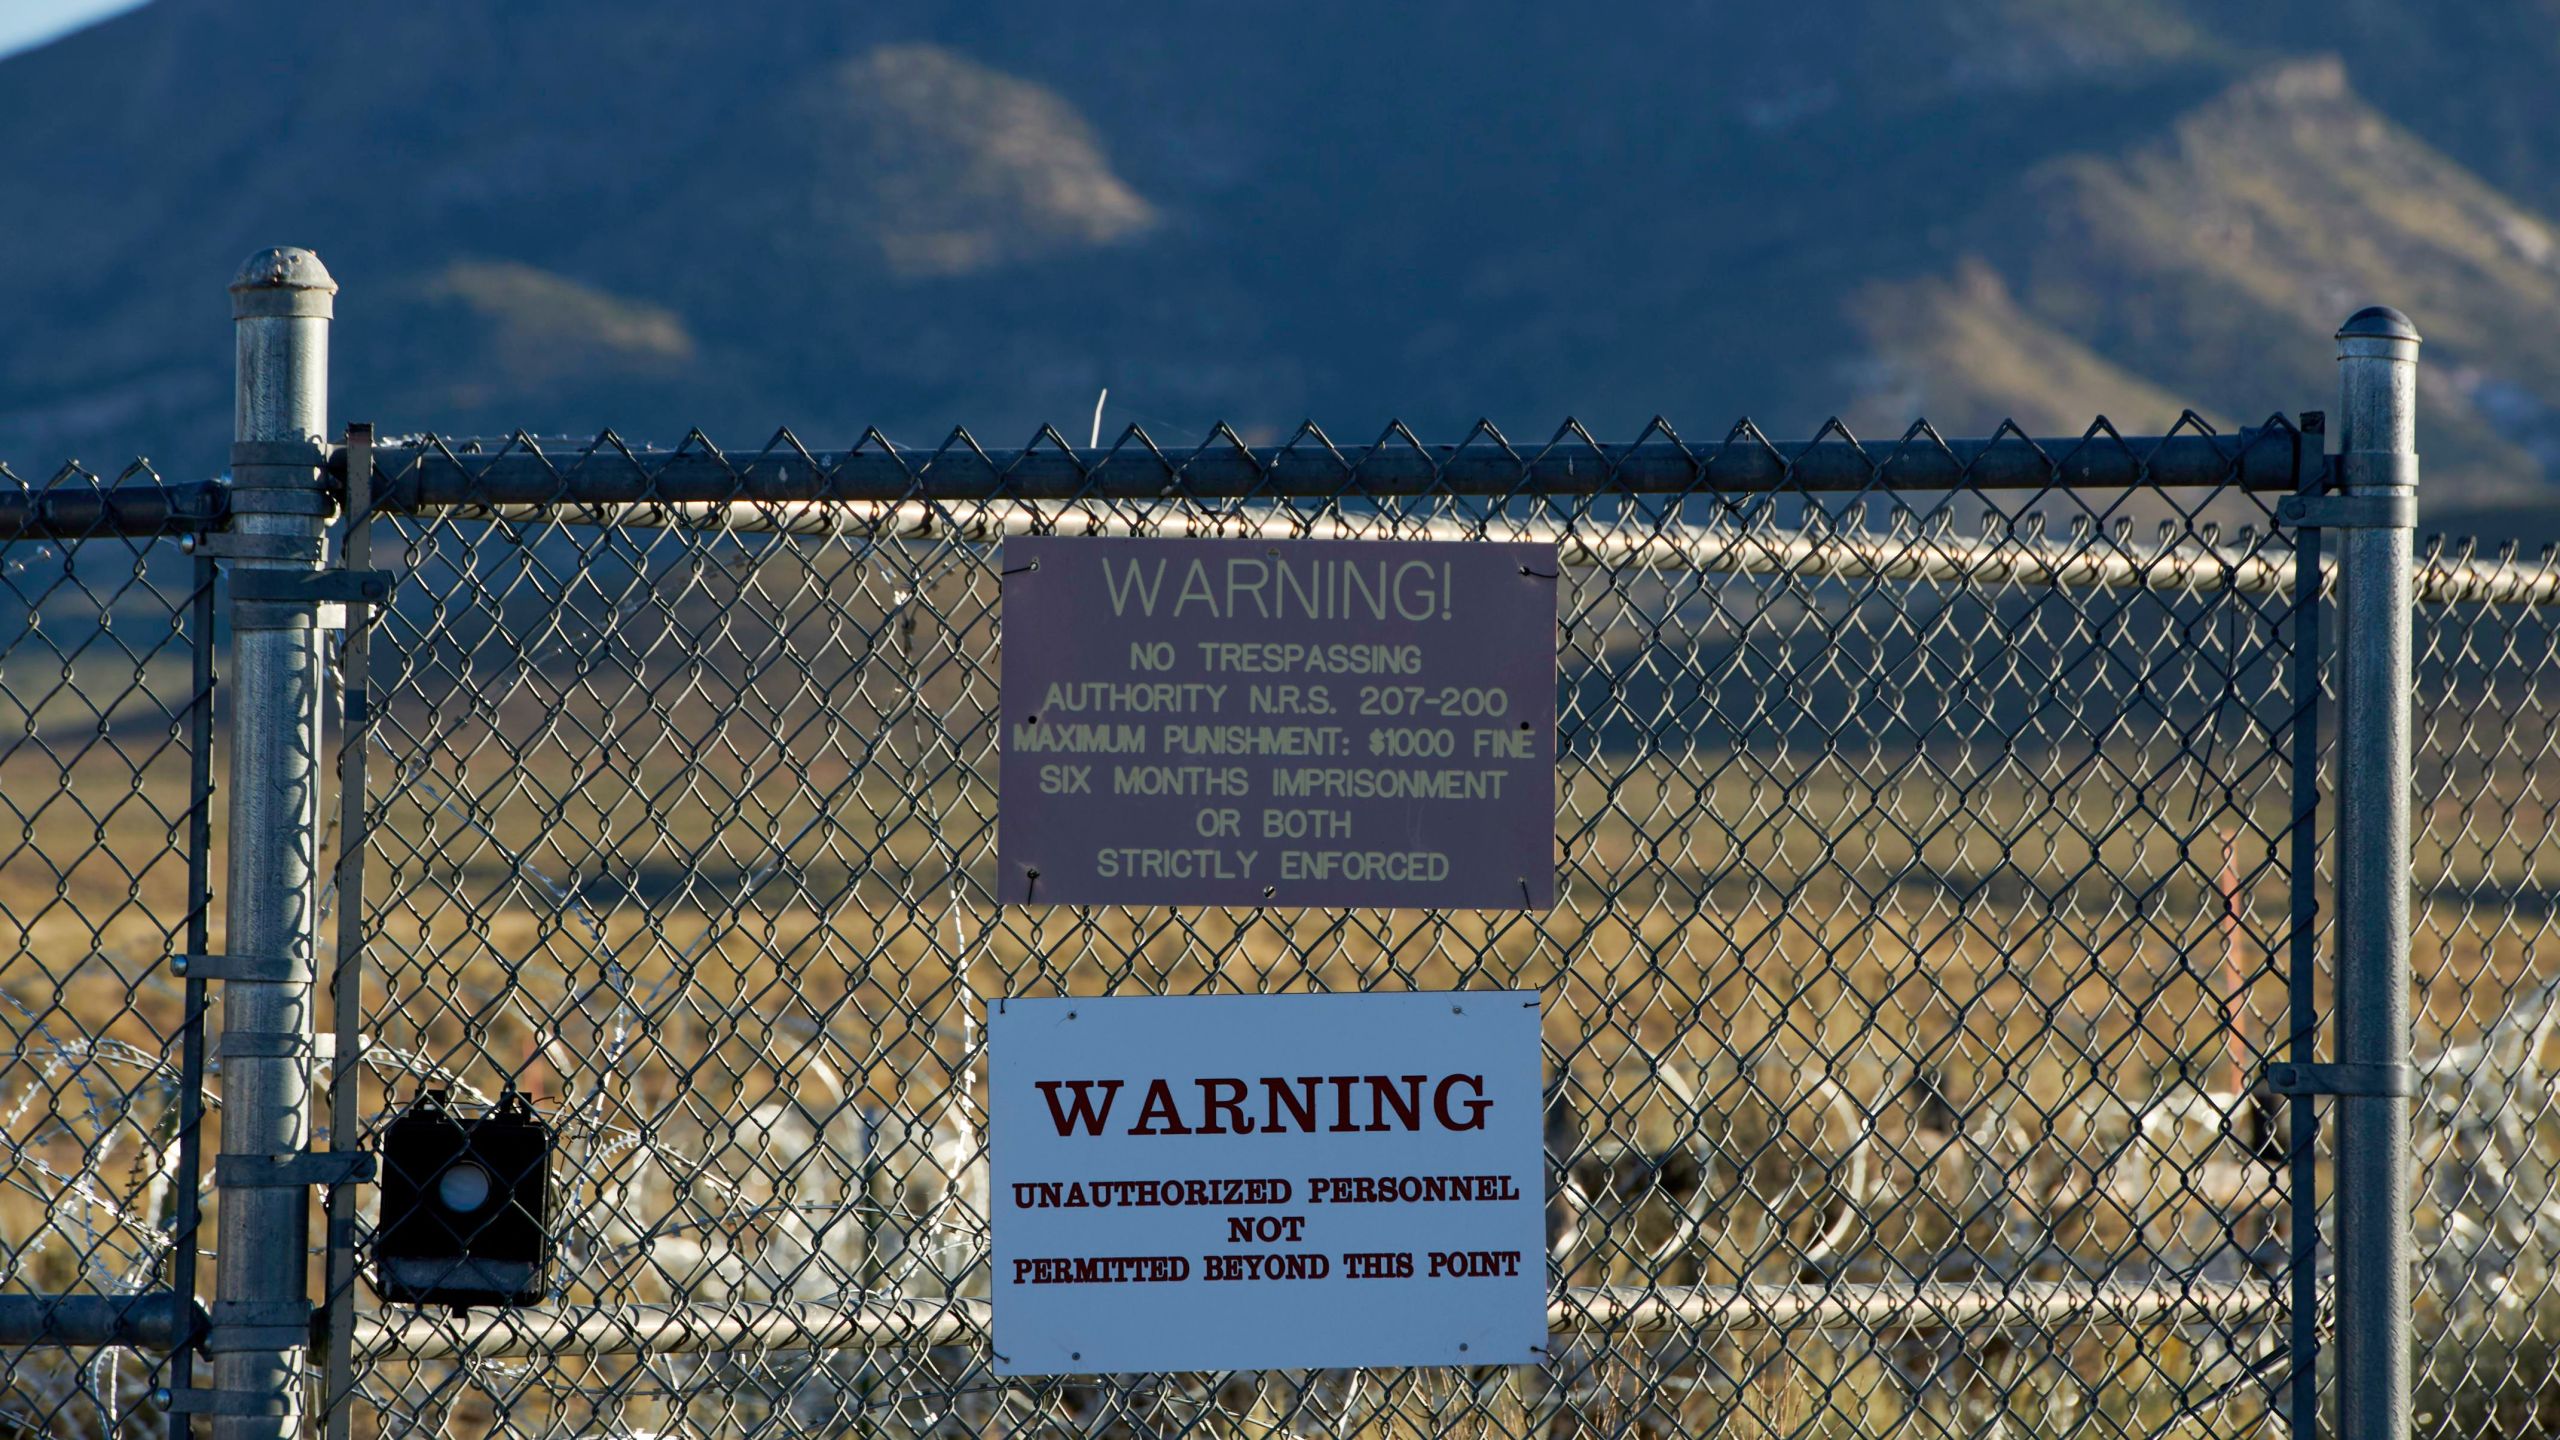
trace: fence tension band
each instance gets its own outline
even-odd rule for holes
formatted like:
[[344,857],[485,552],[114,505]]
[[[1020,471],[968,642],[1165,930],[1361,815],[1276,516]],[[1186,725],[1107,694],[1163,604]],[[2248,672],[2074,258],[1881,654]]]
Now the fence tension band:
[[2279,500],[2276,515],[2277,522],[2307,529],[2351,529],[2414,528],[2416,521],[2416,501],[2414,495],[2331,495],[2312,496],[2292,495]]
[[[338,446],[313,440],[234,441],[230,448],[230,459],[234,469],[269,466],[327,470],[331,468]],[[297,481],[294,488],[308,488],[308,482]]]
[[2297,416],[2293,434],[2294,492],[2300,494],[2316,494],[2325,488],[2328,474],[2328,458],[2324,451],[2326,436],[2324,411],[2304,411]]
[[284,1417],[287,1413],[283,1395],[256,1392],[190,1388],[175,1390],[163,1388],[152,1393],[165,1412],[175,1415],[195,1415],[249,1417]]
[[170,957],[171,972],[180,978],[255,983],[296,984],[310,983],[315,977],[314,965],[310,957],[292,955],[262,956],[182,954]]
[[345,605],[383,605],[392,591],[392,578],[388,571],[333,569],[259,569],[229,571],[235,627],[242,630],[319,628],[340,629],[346,625]]
[[289,1189],[369,1183],[376,1177],[375,1155],[364,1151],[307,1151],[287,1156],[217,1155],[215,1166],[216,1188],[259,1189]]
[[330,1032],[274,1031],[226,1031],[213,1038],[212,1053],[219,1059],[273,1058],[333,1060],[337,1058],[336,1035]]
[[288,515],[324,518],[336,513],[336,502],[330,495],[313,490],[284,488],[264,488],[242,484],[235,484],[228,488],[233,515]]
[[235,571],[229,576],[233,600],[242,602],[292,604],[380,604],[389,598],[393,580],[388,571],[261,569]]
[[219,532],[200,536],[183,537],[182,547],[194,554],[218,560],[271,560],[317,564],[324,559],[324,542],[320,536]]
[[2367,1064],[2331,1063],[2279,1063],[2268,1066],[2265,1073],[2270,1090],[2280,1095],[2408,1098],[2417,1093],[2415,1068],[2407,1063]]
[[296,1301],[217,1301],[211,1308],[211,1325],[202,1347],[207,1353],[246,1352],[291,1348],[310,1344],[315,1313],[307,1303]]

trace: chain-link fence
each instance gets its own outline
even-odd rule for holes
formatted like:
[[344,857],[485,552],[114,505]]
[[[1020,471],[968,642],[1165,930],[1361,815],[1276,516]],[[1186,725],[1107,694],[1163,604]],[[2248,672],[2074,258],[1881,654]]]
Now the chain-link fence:
[[[226,1435],[1029,1434],[2302,1433],[2338,1401],[2334,1115],[2387,1102],[2331,1042],[2337,954],[2361,943],[2333,915],[2344,608],[2305,518],[2347,534],[2390,517],[2283,507],[2343,475],[2295,423],[2057,439],[1646,434],[1339,443],[1317,432],[1076,446],[759,447],[299,440],[322,412],[303,373],[298,416],[246,431],[228,486],[72,477],[0,501],[14,619],[0,658],[25,733],[0,734],[11,816],[0,903],[20,934],[0,981],[20,1020],[11,1114],[9,1419],[32,1434],[139,1433],[199,1412]],[[997,996],[1536,989],[1546,1022],[1550,1355],[1540,1367],[1007,1379],[989,1369],[984,1010]],[[1555,907],[1519,913],[1017,906],[993,893],[1002,542],[1027,533],[1555,541],[1560,553]],[[2546,1293],[2556,1229],[2548,1075],[2550,812],[2530,763],[2550,744],[2560,570],[2438,551],[2416,573],[2417,1425],[2424,1434],[2546,1429],[2560,1404]],[[305,1149],[365,1150],[427,1089],[464,1114],[519,1093],[556,1132],[553,1265],[539,1305],[459,1314],[384,1301],[373,1280],[374,1194]],[[209,862],[242,857],[211,830],[211,762],[279,723],[295,730],[283,871],[236,953],[179,982],[159,960],[208,951]],[[297,1209],[323,1183],[332,1224],[218,1256],[209,1312],[193,1307],[198,1195]],[[216,1090],[260,1085],[262,1129],[225,1127],[221,1185],[190,1151],[204,972],[223,975]],[[296,677],[292,704],[211,706],[216,552],[253,654],[223,672]],[[34,1297],[163,1291],[177,1303],[100,1319]],[[251,298],[284,355],[326,310]],[[308,986],[320,1043],[279,1037],[274,997]],[[2272,1078],[2335,1053],[2347,1100]],[[222,1362],[209,1389],[164,1356],[175,1331]],[[307,1367],[310,1400],[256,1391],[269,1361]],[[325,550],[310,494],[351,507]],[[387,598],[318,560],[386,572]],[[219,535],[190,559],[155,534]],[[315,793],[333,754],[345,808]]]
[[2560,861],[2550,760],[2560,742],[2560,568],[2551,549],[2520,565],[2511,550],[2484,559],[2471,547],[2434,542],[2419,567],[2429,599],[2417,623],[2415,1014],[2423,1086],[2416,1109],[2414,1223],[2418,1262],[2417,1424],[2420,1435],[2547,1434],[2560,1424],[2560,1132],[2560,1072],[2550,1048],[2560,992],[2560,937],[2553,930]]
[[[373,555],[398,581],[372,641],[367,1124],[429,1084],[481,1105],[524,1090],[564,1135],[555,1306],[540,1320],[360,1315],[358,1432],[1098,1432],[1689,1433],[1741,1413],[1780,1431],[2007,1425],[2248,1429],[2286,1392],[2292,1256],[2285,1114],[2256,1078],[2286,1048],[2297,681],[2291,547],[2250,478],[2292,484],[2297,438],[2284,424],[2226,439],[2190,422],[2166,440],[1887,445],[1640,442],[1337,448],[1310,434],[1276,447],[988,456],[963,439],[926,458],[875,448],[821,460],[784,441],[751,457],[417,444],[385,456]],[[1003,1383],[986,1368],[987,1207],[980,1026],[990,996],[1423,988],[1533,988],[1547,996],[1554,1348],[1540,1372],[1264,1373]],[[993,895],[1001,541],[1026,532],[1556,540],[1568,565],[1562,606],[1556,908],[1527,914],[1004,907]],[[1588,467],[1581,494],[1545,494],[1521,479],[1565,462]],[[881,497],[757,502],[788,479]],[[1937,489],[1892,488],[1926,462]]]
[[[153,1392],[187,1383],[187,1356],[170,1363],[170,1328],[139,1297],[193,1292],[198,1222],[198,1124],[207,1103],[202,1048],[187,1044],[186,1010],[203,1005],[205,985],[173,974],[168,957],[208,950],[213,571],[165,537],[219,522],[218,495],[206,486],[170,485],[139,463],[110,479],[71,465],[33,486],[0,466],[0,886],[0,1020],[11,1042],[0,1064],[0,1254],[6,1266],[1,1308],[45,1296],[108,1344],[8,1350],[0,1360],[0,1428],[16,1434],[99,1435],[157,1430],[162,1412]],[[28,1339],[31,1311],[5,1310],[12,1341]]]

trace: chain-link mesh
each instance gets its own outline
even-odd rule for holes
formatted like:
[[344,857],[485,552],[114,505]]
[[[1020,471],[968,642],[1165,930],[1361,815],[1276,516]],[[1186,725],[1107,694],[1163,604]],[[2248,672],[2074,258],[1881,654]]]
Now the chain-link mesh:
[[2550,1048],[2560,999],[2560,937],[2552,925],[2560,884],[2555,748],[2560,746],[2560,570],[2551,551],[2518,565],[2511,550],[2485,565],[2473,549],[2435,543],[2419,558],[2419,585],[2444,597],[2421,607],[2415,638],[2413,1007],[2422,1086],[2415,1110],[2416,1186],[2412,1219],[2418,1259],[2415,1430],[2422,1437],[2547,1434],[2560,1424],[2560,1112],[2560,1069]]
[[[1431,473],[1395,496],[1352,484],[1358,457],[1306,431],[1281,448],[1119,446],[1161,465],[1160,485],[1051,484],[1089,460],[1055,446],[1037,501],[963,435],[930,457],[869,442],[843,464],[897,465],[905,492],[869,501],[768,499],[767,462],[815,463],[786,436],[760,456],[435,445],[388,451],[374,557],[400,580],[372,641],[364,1127],[369,1134],[429,1085],[476,1106],[518,1089],[560,1130],[558,1262],[544,1309],[451,1317],[359,1298],[358,1434],[1564,1433],[2262,1433],[2286,1412],[2294,1235],[2287,1113],[2256,1081],[2288,1048],[2299,693],[2291,543],[2222,440],[2189,418],[2173,440],[2224,465],[2169,486],[2103,424],[2073,444],[1951,450],[1925,429],[1863,451],[1871,483],[1843,491],[1744,428],[1772,478],[1745,494],[1694,462],[1685,489],[1568,429],[1544,450],[1587,465],[1578,494],[1504,493],[1480,477],[1533,454],[1487,430],[1422,456]],[[982,1007],[996,995],[1533,987],[1546,996],[1554,1351],[1540,1368],[1000,1380],[987,1369]],[[999,541],[1023,532],[1556,539],[1563,555],[1556,907],[1530,914],[1009,907],[993,897]],[[1333,458],[1343,484],[1192,485],[1208,454],[1278,474]],[[1948,489],[1887,489],[1887,456],[1944,456]],[[2127,479],[2074,486],[2100,455]],[[1694,454],[1658,427],[1644,453]],[[2003,489],[1970,484],[1997,452]]]
[[[7,1294],[129,1295],[170,1289],[194,1257],[193,1117],[181,1040],[189,986],[172,977],[167,957],[205,950],[210,681],[208,573],[171,542],[135,532],[174,526],[196,495],[137,464],[110,481],[72,465],[35,487],[0,467],[0,695],[0,974],[0,1023],[12,1042],[0,1066],[0,1247]],[[165,1423],[151,1392],[172,1382],[165,1354],[43,1345],[0,1351],[0,1428],[14,1434],[88,1437],[157,1434]]]

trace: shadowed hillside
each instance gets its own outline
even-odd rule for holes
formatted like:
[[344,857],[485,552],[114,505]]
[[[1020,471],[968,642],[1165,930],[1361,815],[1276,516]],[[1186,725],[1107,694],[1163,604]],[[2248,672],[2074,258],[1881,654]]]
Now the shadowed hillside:
[[1780,5],[1671,8],[1606,28],[1560,12],[1485,20],[1459,4],[1212,9],[1130,1],[997,12],[920,0],[858,10],[804,0],[736,12],[669,0],[287,4],[253,28],[217,0],[165,0],[0,65],[0,296],[15,326],[0,354],[0,455],[23,472],[148,452],[179,477],[218,467],[229,428],[224,278],[256,246],[310,243],[341,279],[336,407],[396,430],[595,432],[672,442],[696,424],[729,445],[757,445],[779,424],[837,443],[876,423],[904,444],[932,444],[956,422],[1006,441],[1083,417],[1107,384],[1108,420],[1190,437],[1223,417],[1253,436],[1314,416],[1340,441],[1366,441],[1392,418],[1451,436],[1480,416],[1540,439],[1567,413],[1622,434],[1659,412],[1696,435],[1750,412],[1776,433],[1806,433],[1831,414],[1884,434],[1925,413],[1944,430],[2166,425],[2186,406],[2228,424],[2331,402],[2330,327],[2364,300],[2397,302],[2426,330],[2431,511],[2539,508],[2560,486],[2560,169],[2530,137],[2560,132],[2552,0],[2491,0],[2450,19],[2411,0],[2277,20],[2173,0],[1968,0],[1915,16],[1875,0],[1814,16]]

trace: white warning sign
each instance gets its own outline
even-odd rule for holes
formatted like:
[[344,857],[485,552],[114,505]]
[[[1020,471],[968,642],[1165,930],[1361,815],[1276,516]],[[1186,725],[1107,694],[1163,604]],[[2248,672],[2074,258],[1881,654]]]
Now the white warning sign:
[[1004,1000],[991,1008],[989,1036],[994,1350],[1001,1375],[1538,1363],[1547,1340],[1538,998],[1531,992],[1436,993]]

